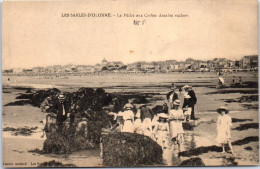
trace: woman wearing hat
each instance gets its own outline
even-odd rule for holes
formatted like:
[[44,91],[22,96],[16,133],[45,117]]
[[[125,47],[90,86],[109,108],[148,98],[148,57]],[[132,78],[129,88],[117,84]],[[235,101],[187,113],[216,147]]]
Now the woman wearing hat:
[[169,126],[167,121],[168,117],[165,113],[161,113],[159,114],[158,115],[158,122],[155,126],[154,130],[153,131],[153,135],[157,143],[161,146],[163,150],[167,148],[168,146],[167,139],[168,141],[169,130]]
[[141,118],[141,114],[140,110],[141,109],[137,110],[137,112],[135,116],[134,126],[135,130],[134,128],[135,133],[139,134],[143,134],[142,125]]
[[183,109],[183,113],[185,117],[185,119],[183,120],[188,121],[192,118],[191,117],[192,107],[190,103],[192,103],[190,101],[191,97],[186,93],[185,95],[184,93],[184,100]]
[[135,116],[132,110],[131,111],[132,107],[133,106],[127,106],[126,104],[125,108],[126,110],[122,113],[124,122],[122,123],[124,123],[122,128],[122,132],[128,132],[133,133],[134,131],[134,123],[133,125],[134,120],[134,116]]
[[231,143],[231,134],[230,134],[232,123],[231,117],[228,115],[229,111],[228,109],[224,107],[219,107],[221,108],[217,109],[217,113],[221,114],[220,115],[217,120],[217,131],[218,133],[216,141],[220,144],[221,144],[223,150],[222,153],[225,153],[225,144],[228,144],[230,148],[232,154],[234,154],[233,149]]
[[173,104],[176,99],[178,99],[178,96],[176,92],[175,93],[176,88],[177,87],[173,86],[171,87],[171,91],[168,93],[166,97],[169,105],[168,106],[169,110],[173,109]]
[[182,143],[183,139],[184,130],[183,129],[182,122],[184,119],[183,113],[181,109],[179,109],[180,104],[180,100],[175,100],[174,105],[174,109],[170,110],[169,114],[170,130],[171,140],[174,144],[174,147],[177,143],[178,147],[178,153],[180,150],[180,144]]

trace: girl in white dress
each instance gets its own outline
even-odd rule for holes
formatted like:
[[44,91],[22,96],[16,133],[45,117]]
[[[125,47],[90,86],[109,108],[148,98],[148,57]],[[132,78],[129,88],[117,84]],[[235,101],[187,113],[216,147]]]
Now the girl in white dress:
[[179,108],[180,104],[180,100],[175,100],[174,105],[174,109],[170,110],[169,113],[170,132],[171,137],[171,141],[172,141],[175,147],[176,143],[178,146],[178,153],[180,150],[180,145],[183,141],[184,138],[183,137],[184,132],[183,128],[182,123],[184,119],[183,111],[180,109]]
[[140,109],[139,109],[136,114],[135,117],[134,125],[134,129],[135,133],[139,134],[143,134],[142,126],[141,117]]
[[154,137],[157,143],[161,146],[163,150],[166,149],[167,149],[168,145],[169,128],[168,121],[167,123],[168,116],[166,114],[162,113],[161,113],[159,114],[158,115],[159,119],[157,124],[154,129],[153,132]]
[[227,115],[229,111],[228,110],[228,109],[224,107],[220,107],[217,111],[220,115],[217,120],[217,131],[218,133],[216,141],[220,144],[221,144],[223,150],[222,153],[225,153],[225,144],[228,144],[230,148],[232,154],[234,154],[233,149],[231,143],[231,134],[230,134],[232,123],[231,117],[228,115]]
[[123,118],[124,122],[122,130],[122,132],[128,132],[133,133],[134,131],[134,123],[133,125],[134,120],[134,116],[135,116],[132,110],[131,109],[130,105],[129,107],[126,107],[126,109],[123,113]]

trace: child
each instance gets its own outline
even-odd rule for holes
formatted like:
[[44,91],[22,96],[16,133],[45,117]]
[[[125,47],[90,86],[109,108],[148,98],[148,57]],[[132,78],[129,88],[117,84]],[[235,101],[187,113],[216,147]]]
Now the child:
[[183,108],[184,121],[187,122],[185,121],[190,121],[191,119],[191,114],[192,108],[190,107],[187,107]]
[[184,119],[183,111],[180,109],[179,108],[180,104],[180,100],[175,100],[174,104],[173,102],[174,108],[169,113],[169,120],[170,128],[171,140],[173,144],[173,150],[176,150],[176,145],[178,145],[178,152],[180,152],[180,148],[181,144],[184,140],[183,136],[184,132],[183,128],[182,123]]
[[141,116],[140,109],[139,109],[136,114],[135,117],[134,126],[135,130],[134,128],[135,133],[139,134],[143,134],[142,125],[141,120]]
[[217,111],[220,115],[217,120],[217,133],[218,131],[217,139],[216,139],[218,143],[220,143],[222,145],[222,149],[223,149],[222,153],[225,153],[225,144],[228,144],[230,148],[232,154],[234,155],[233,149],[231,143],[231,134],[230,134],[232,123],[231,117],[228,115],[229,111],[228,109],[224,107],[220,107]]
[[167,117],[168,118],[166,114],[162,113],[158,114],[158,116],[159,117],[157,125],[156,124],[154,129],[153,132],[154,137],[157,142],[162,148],[164,150],[165,148],[166,150],[168,146],[167,139],[168,141],[169,130],[169,126],[167,121]]

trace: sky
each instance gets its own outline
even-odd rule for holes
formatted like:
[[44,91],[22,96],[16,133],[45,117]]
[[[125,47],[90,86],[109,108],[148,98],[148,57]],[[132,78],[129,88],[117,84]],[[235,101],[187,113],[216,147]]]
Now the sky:
[[[210,60],[217,57],[223,57],[233,60],[240,59],[245,55],[254,55],[258,54],[258,32],[257,1],[253,0],[185,0],[181,1],[173,0],[167,0],[163,1],[155,0],[132,1],[128,0],[121,1],[115,0],[87,0],[89,1],[73,2],[69,1],[57,2],[4,2],[2,6],[2,27],[3,31],[2,36],[2,69],[19,68],[30,68],[38,66],[63,65],[69,64],[92,65],[100,63],[104,57],[109,61],[121,61],[126,64],[138,61],[160,61],[174,59],[180,61],[190,58],[204,60]],[[130,14],[172,14],[184,14],[189,16],[180,18],[174,17],[115,17],[119,14],[125,13]],[[83,13],[106,13],[110,12],[114,16],[110,18],[98,17],[93,18],[85,17],[61,17],[63,13]],[[134,19],[145,23],[138,26],[133,24]]]

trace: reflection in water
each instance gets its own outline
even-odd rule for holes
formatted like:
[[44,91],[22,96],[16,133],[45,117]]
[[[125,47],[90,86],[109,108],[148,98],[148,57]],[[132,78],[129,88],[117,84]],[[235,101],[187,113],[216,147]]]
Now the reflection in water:
[[[209,138],[200,136],[201,135],[197,135],[191,132],[186,132],[184,135],[184,141],[181,145],[180,150],[180,152],[187,151],[193,149],[194,149],[197,147],[204,146],[208,146],[212,145],[212,141]],[[177,149],[178,148],[174,149],[174,145],[171,145],[171,142],[169,142],[168,148],[163,151],[163,154],[164,164],[170,166],[175,166],[179,165],[184,157],[180,157],[178,154]]]
[[163,152],[163,154],[164,164],[168,166],[176,166],[180,164],[181,163],[181,159],[178,157],[178,153],[176,153],[176,151],[171,148],[167,148],[169,149],[165,149]]

